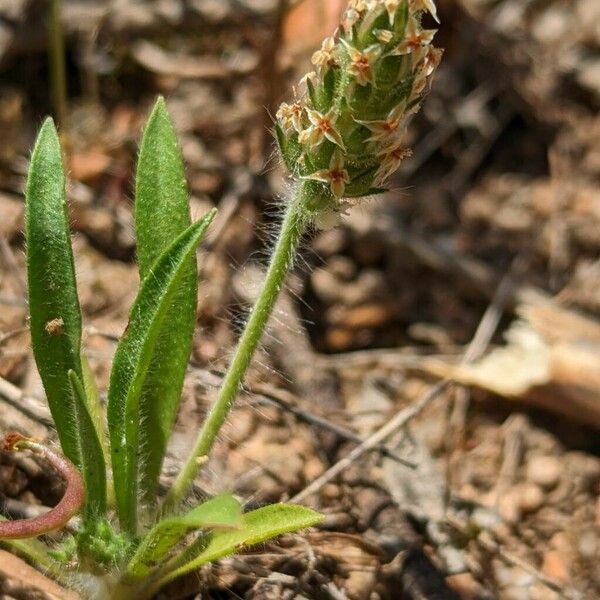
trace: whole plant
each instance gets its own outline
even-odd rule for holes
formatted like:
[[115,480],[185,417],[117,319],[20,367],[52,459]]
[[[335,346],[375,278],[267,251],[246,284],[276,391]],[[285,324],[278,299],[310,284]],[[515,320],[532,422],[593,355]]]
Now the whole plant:
[[[246,323],[216,399],[199,432],[194,447],[164,498],[159,495],[159,479],[170,436],[174,427],[195,326],[198,277],[196,250],[216,214],[214,210],[192,224],[181,152],[163,98],[158,99],[146,125],[137,164],[134,212],[140,287],[114,355],[106,405],[102,403],[82,346],[82,323],[70,237],[63,162],[58,135],[51,118],[42,125],[33,153],[27,182],[25,223],[30,323],[33,352],[58,435],[62,452],[20,433],[10,433],[4,440],[4,450],[33,452],[46,461],[66,482],[64,497],[51,511],[33,519],[0,520],[0,540],[85,597],[93,600],[147,599],[173,580],[239,549],[319,523],[323,516],[303,506],[276,504],[245,513],[238,499],[228,492],[197,503],[189,498],[192,483],[206,461],[238,393],[302,237],[310,227],[332,227],[354,202],[384,191],[386,183],[409,152],[402,142],[407,123],[417,110],[442,53],[430,45],[435,31],[423,28],[421,21],[425,12],[438,19],[433,0],[351,0],[339,30],[311,57],[315,69],[301,80],[292,103],[281,104],[274,127],[282,160],[289,173],[290,193],[282,202],[281,227],[262,289]],[[80,518],[66,530],[60,543],[51,546],[34,538],[65,526],[80,512]]]

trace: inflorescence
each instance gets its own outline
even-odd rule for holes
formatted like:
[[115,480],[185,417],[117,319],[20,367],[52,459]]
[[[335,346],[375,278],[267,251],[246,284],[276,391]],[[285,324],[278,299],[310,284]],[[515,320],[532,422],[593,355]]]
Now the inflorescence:
[[402,141],[409,120],[418,110],[443,52],[431,45],[436,30],[423,28],[421,22],[424,14],[429,13],[437,22],[437,12],[433,0],[351,0],[339,28],[332,37],[328,37],[311,59],[315,69],[301,80],[294,103],[281,105],[276,116],[276,132],[282,157],[293,179],[312,181],[318,184],[313,190],[317,197],[307,209],[318,224],[331,225],[348,204],[347,200],[383,192],[389,178],[410,153]]

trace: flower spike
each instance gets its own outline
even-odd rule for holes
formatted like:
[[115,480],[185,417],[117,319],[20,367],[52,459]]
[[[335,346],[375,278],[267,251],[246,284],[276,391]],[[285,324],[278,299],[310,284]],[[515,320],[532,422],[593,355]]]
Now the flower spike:
[[307,217],[320,227],[336,224],[348,203],[381,191],[401,163],[410,153],[402,141],[411,116],[417,112],[442,56],[442,51],[432,46],[436,30],[424,28],[421,23],[424,12],[437,19],[435,0],[350,0],[336,33],[326,39],[311,59],[316,69],[306,79],[306,88],[295,105],[284,104],[278,113],[278,139],[285,162],[295,178],[325,184],[308,188],[318,197],[306,207]]

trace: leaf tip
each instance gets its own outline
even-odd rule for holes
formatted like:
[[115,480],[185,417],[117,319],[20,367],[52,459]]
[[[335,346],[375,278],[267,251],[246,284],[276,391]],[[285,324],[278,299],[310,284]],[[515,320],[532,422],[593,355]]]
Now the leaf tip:
[[148,123],[147,127],[154,121],[157,119],[167,120],[170,124],[171,121],[166,102],[165,97],[159,94],[156,99],[151,111],[150,115],[148,119]]
[[51,145],[60,150],[60,143],[56,126],[52,117],[47,117],[40,128],[36,140],[33,155],[35,155],[37,149],[41,147],[47,148]]
[[56,131],[56,126],[54,120],[51,116],[47,116],[44,120],[40,129],[40,133],[43,131],[49,130],[52,131]]
[[206,214],[204,218],[207,222],[209,225],[213,221],[218,213],[218,208],[214,207]]

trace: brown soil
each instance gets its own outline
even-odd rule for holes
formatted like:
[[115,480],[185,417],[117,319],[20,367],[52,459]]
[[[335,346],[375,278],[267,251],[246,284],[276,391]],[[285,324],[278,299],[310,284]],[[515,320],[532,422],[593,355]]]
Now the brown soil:
[[[409,132],[414,154],[398,175],[393,192],[355,207],[339,229],[309,235],[241,396],[200,484],[205,493],[233,490],[250,506],[294,497],[357,446],[350,434],[366,439],[403,410],[414,407],[440,378],[453,377],[466,386],[448,386],[388,440],[388,453],[369,451],[303,501],[326,513],[325,523],[316,530],[282,539],[218,563],[164,591],[164,599],[337,599],[590,600],[600,597],[600,384],[598,380],[600,294],[600,13],[597,0],[512,1],[440,0],[441,23],[438,44],[447,50],[434,87]],[[305,68],[315,42],[334,28],[334,2],[309,0],[285,15],[278,0],[123,1],[108,9],[102,0],[63,0],[70,90],[68,120],[61,129],[68,144],[72,224],[88,353],[102,389],[106,387],[115,337],[122,333],[137,286],[131,206],[133,169],[141,127],[156,93],[165,94],[183,145],[194,217],[217,205],[221,214],[199,256],[202,272],[196,340],[178,423],[165,470],[165,484],[186,453],[208,407],[261,275],[286,179],[273,155],[269,117]],[[0,431],[15,429],[53,440],[28,338],[24,280],[22,193],[28,153],[41,118],[52,111],[47,61],[46,3],[21,0],[0,4],[0,222]],[[61,486],[34,460],[0,453],[0,498],[3,514],[26,516],[58,501]],[[56,597],[53,590],[0,567],[0,599]],[[499,321],[471,346],[486,357],[458,365],[486,312]],[[417,465],[408,469],[397,457]]]

